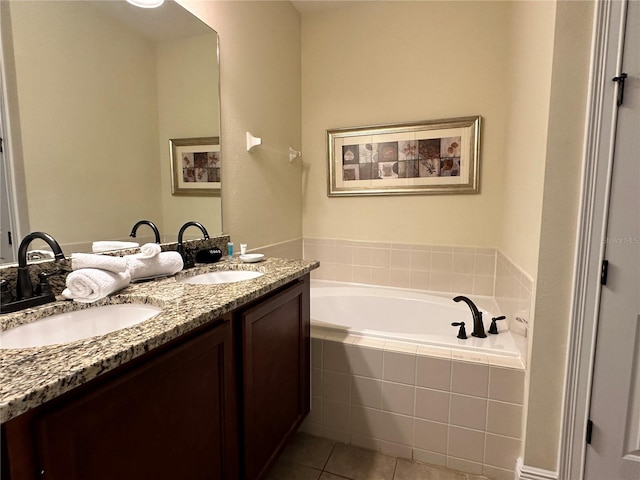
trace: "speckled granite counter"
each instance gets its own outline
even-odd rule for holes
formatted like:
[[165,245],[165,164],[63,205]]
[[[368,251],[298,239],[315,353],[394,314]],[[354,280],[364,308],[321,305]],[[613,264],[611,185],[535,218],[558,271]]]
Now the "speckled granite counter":
[[[140,324],[99,337],[45,347],[0,350],[0,422],[5,422],[143,354],[148,351],[276,289],[317,268],[320,264],[314,261],[267,258],[262,262],[254,264],[220,263],[209,266],[202,266],[182,272],[173,277],[146,283],[133,284],[109,297],[90,305],[69,301],[60,301],[18,313],[0,315],[0,325],[3,330],[16,325],[32,321],[54,313],[116,303],[149,303],[163,308],[160,314]],[[177,282],[181,277],[225,269],[258,270],[265,275],[248,281],[215,285],[196,285]]]

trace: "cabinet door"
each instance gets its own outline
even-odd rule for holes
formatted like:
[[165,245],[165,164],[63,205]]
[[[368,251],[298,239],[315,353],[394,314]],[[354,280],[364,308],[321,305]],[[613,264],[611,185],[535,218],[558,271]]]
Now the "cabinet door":
[[44,479],[63,480],[190,479],[235,479],[237,470],[236,417],[233,377],[231,325],[227,322],[154,358],[138,367],[39,417],[35,423],[36,442]]
[[261,478],[286,442],[295,431],[309,411],[309,394],[310,368],[309,350],[310,337],[309,286],[308,276],[282,292],[241,313],[241,320],[243,344],[243,411],[244,433],[243,444],[245,479]]

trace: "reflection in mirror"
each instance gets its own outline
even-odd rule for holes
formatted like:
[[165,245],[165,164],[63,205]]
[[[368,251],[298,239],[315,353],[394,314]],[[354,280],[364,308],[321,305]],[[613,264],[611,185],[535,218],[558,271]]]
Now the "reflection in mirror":
[[[90,250],[93,241],[126,241],[133,226],[139,220],[150,220],[157,225],[164,242],[175,241],[181,225],[192,219],[203,223],[212,235],[222,232],[220,196],[197,197],[172,195],[169,139],[219,137],[218,38],[216,32],[174,2],[168,0],[158,9],[140,9],[123,1],[4,1],[0,2],[2,41],[10,147],[7,151],[12,167],[8,177],[17,199],[16,211],[22,237],[31,231],[46,231],[58,240],[66,254]],[[140,229],[137,242],[155,241],[151,229]]]

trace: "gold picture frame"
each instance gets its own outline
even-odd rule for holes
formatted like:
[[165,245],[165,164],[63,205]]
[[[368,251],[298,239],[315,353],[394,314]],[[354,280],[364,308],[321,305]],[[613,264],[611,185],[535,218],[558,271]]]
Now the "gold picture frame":
[[221,158],[219,137],[200,137],[198,138],[170,139],[172,195],[179,196],[221,196]]
[[328,170],[328,196],[462,194],[479,193],[481,115],[465,117],[395,124],[344,128],[327,130]]

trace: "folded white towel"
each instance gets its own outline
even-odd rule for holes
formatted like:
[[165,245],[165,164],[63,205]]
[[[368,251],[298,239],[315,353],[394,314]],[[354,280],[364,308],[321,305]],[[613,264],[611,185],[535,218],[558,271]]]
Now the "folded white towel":
[[131,280],[154,277],[165,275],[172,275],[183,269],[183,261],[181,256],[178,252],[172,251],[162,252],[151,258],[145,258],[141,254],[127,255],[124,257],[127,261],[127,271],[131,276]]
[[151,258],[155,256],[161,252],[161,248],[159,244],[153,243],[147,243],[141,246],[140,249],[141,253],[139,258]]
[[135,242],[117,241],[95,241],[92,245],[92,250],[94,253],[120,249],[135,248],[139,247],[139,243]]
[[88,268],[70,272],[66,279],[66,284],[67,288],[63,290],[62,294],[65,298],[72,299],[79,302],[88,303],[94,302],[111,294],[127,286],[131,282],[131,277],[128,272],[119,273],[111,272],[104,270]]
[[85,268],[93,268],[110,271],[110,272],[119,273],[125,272],[127,268],[127,261],[122,257],[118,257],[105,255],[101,255],[82,253],[73,253],[71,257],[72,269],[75,270],[79,270]]

